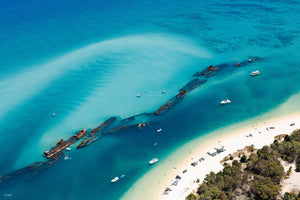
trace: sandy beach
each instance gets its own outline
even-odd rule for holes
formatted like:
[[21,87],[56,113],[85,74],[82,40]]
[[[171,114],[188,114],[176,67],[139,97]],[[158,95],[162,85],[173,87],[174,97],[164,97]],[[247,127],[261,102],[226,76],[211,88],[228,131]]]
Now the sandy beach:
[[[290,133],[294,130],[300,128],[300,115],[290,116],[287,118],[274,120],[260,124],[252,125],[248,130],[244,130],[240,132],[221,138],[207,149],[196,153],[185,161],[190,162],[177,168],[181,169],[176,173],[183,178],[178,182],[177,186],[166,185],[166,187],[170,187],[173,191],[170,191],[168,195],[161,195],[160,199],[168,200],[180,199],[184,199],[190,193],[196,190],[198,186],[203,180],[210,171],[217,172],[224,167],[219,163],[225,156],[235,152],[240,149],[242,149],[246,146],[254,145],[255,148],[260,148],[273,142],[275,136],[281,134],[286,133]],[[225,152],[220,153],[215,156],[209,156],[207,153],[209,150],[215,148],[213,147],[219,144],[223,145],[225,149]],[[190,165],[191,162],[199,160],[202,156],[206,159],[194,167]],[[186,169],[188,171],[183,174],[182,171]],[[199,183],[195,183],[198,178],[200,181]],[[292,126],[290,125],[296,123]]]
[[[212,132],[190,142],[180,147],[166,159],[159,162],[155,168],[138,180],[128,192],[123,196],[122,200],[133,199],[155,200],[159,199],[166,200],[184,200],[187,195],[195,191],[200,183],[202,183],[206,175],[211,171],[217,172],[224,167],[219,163],[224,157],[246,146],[252,145],[256,148],[260,148],[273,142],[275,136],[282,134],[289,134],[294,130],[300,128],[300,112],[293,112],[286,106],[290,106],[294,98],[289,101],[274,110],[255,118],[227,127]],[[225,147],[225,151],[212,157],[206,153],[219,144]],[[181,177],[176,186],[171,184],[175,181],[176,174]],[[162,194],[168,186],[172,190],[166,195]],[[192,167],[190,163],[198,161],[198,165]],[[200,157],[204,157],[204,161],[199,162]],[[188,172],[182,173],[185,169]],[[200,182],[196,183],[198,178]]]

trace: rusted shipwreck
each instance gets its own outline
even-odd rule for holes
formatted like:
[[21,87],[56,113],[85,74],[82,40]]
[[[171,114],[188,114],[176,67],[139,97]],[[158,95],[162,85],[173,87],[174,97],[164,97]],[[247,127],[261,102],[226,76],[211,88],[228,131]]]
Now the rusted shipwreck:
[[116,117],[112,117],[110,118],[99,125],[95,128],[93,129],[89,132],[88,133],[82,142],[76,147],[77,149],[82,148],[92,143],[101,137],[100,133],[108,127],[118,119]]
[[169,100],[163,105],[155,111],[155,115],[158,115],[164,112],[170,108],[172,106],[180,102],[185,96],[187,92],[188,91],[184,90],[180,92],[174,97]]
[[43,156],[49,159],[56,155],[60,152],[62,151],[69,146],[77,141],[85,135],[87,131],[87,129],[81,129],[77,134],[73,135],[68,139],[65,141],[62,139],[57,142],[56,146],[52,148],[48,151],[45,151]]
[[138,116],[148,116],[151,114],[147,113],[143,113],[143,114],[136,115],[119,121],[120,123],[112,127],[111,126],[116,120],[117,122],[117,118],[113,117],[110,118],[102,123],[94,129],[87,133],[83,140],[76,148],[79,149],[88,146],[102,137],[106,135],[124,130],[132,128],[139,128],[144,127],[150,124],[150,122],[146,122],[142,123],[125,125],[123,124],[134,122]]

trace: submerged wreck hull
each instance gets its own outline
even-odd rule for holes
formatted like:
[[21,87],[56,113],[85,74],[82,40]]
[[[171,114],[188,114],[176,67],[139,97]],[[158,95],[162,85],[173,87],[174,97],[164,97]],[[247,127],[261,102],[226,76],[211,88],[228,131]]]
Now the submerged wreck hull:
[[91,144],[95,141],[99,139],[101,136],[101,131],[105,130],[116,121],[117,121],[117,119],[116,117],[112,117],[110,118],[99,125],[95,128],[90,131],[90,132],[86,134],[86,136],[82,142],[76,147],[77,149],[85,147]]
[[28,180],[30,180],[35,177],[37,176],[45,170],[52,166],[55,163],[60,159],[61,159],[63,155],[62,151],[46,161],[38,162],[36,162],[25,167],[12,172],[6,174],[1,177],[0,175],[0,183],[6,182],[15,179],[20,178],[24,178]]

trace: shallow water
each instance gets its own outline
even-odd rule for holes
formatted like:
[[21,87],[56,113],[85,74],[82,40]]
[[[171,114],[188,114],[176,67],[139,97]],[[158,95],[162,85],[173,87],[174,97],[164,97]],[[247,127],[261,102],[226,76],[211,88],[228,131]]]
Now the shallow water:
[[[192,1],[187,2],[175,1],[101,1],[87,0],[84,5],[79,1],[33,1],[25,4],[19,0],[0,2],[0,35],[2,39],[0,51],[0,89],[2,96],[0,103],[0,124],[2,128],[0,132],[0,174],[4,174],[35,162],[43,160],[42,153],[51,147],[61,138],[67,138],[82,128],[93,128],[109,117],[114,116],[124,118],[144,112],[152,112],[178,92],[192,78],[192,73],[211,65],[247,60],[249,55],[263,57],[262,61],[210,79],[206,84],[188,94],[180,103],[154,120],[151,126],[141,130],[131,129],[107,136],[85,148],[78,150],[73,149],[70,153],[71,160],[61,160],[40,175],[30,180],[22,177],[0,185],[0,199],[49,199],[119,199],[134,182],[154,166],[149,167],[147,163],[154,157],[162,159],[179,146],[212,130],[259,115],[277,106],[299,91],[300,69],[298,65],[300,59],[298,55],[300,44],[299,37],[299,13],[300,6],[297,1],[229,1],[216,2]],[[110,179],[123,174],[127,176],[112,186]],[[220,106],[218,102],[229,97],[233,103],[227,106]],[[249,73],[254,70],[261,70],[261,75],[250,78]],[[162,128],[162,132],[156,133],[157,128]],[[3,194],[13,194],[9,198]],[[162,94],[162,89],[168,92]]]

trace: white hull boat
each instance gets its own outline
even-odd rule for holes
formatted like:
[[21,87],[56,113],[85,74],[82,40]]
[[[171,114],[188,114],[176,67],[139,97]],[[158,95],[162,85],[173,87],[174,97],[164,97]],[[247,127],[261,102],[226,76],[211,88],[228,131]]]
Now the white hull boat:
[[224,100],[219,103],[223,105],[228,104],[232,102],[228,99]]
[[261,73],[257,70],[258,71],[254,71],[250,73],[250,76],[255,76],[260,74]]
[[154,158],[150,161],[149,162],[150,166],[151,165],[157,162],[158,162],[158,158]]
[[115,177],[115,178],[111,180],[112,183],[118,181],[119,179],[119,177]]

